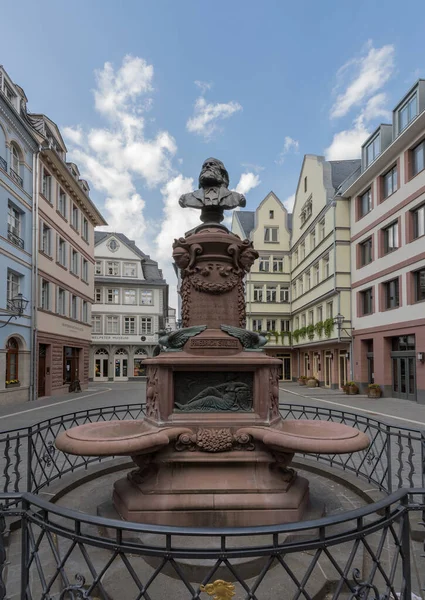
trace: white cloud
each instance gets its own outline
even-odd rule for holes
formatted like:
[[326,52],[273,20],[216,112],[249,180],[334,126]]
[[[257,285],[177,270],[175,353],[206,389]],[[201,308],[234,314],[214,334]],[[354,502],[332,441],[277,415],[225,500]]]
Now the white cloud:
[[353,128],[341,131],[335,134],[329,147],[325,149],[325,156],[327,160],[339,160],[359,158],[361,153],[361,146],[370,134],[370,132],[364,127],[363,119],[359,118],[354,123]]
[[293,194],[287,198],[283,203],[288,212],[292,212],[295,200],[295,194]]
[[242,174],[238,183],[235,189],[238,193],[242,194],[246,194],[252,189],[258,186],[261,182],[258,174],[255,174],[251,172],[247,172]]
[[284,146],[282,152],[278,156],[275,162],[278,164],[283,164],[286,155],[292,152],[296,155],[299,151],[299,141],[294,139],[287,135],[284,139]]
[[[354,107],[359,105],[367,99],[374,95],[388,80],[391,76],[394,70],[394,56],[395,50],[393,45],[386,45],[378,49],[373,47],[372,42],[369,41],[366,47],[366,52],[362,57],[350,60],[340,68],[337,75],[340,80],[347,78],[347,74],[352,75],[351,79],[346,86],[344,91],[338,95],[330,113],[331,118],[336,118],[344,116]],[[341,87],[341,81],[338,86]]]
[[77,128],[66,127],[62,128],[62,130],[63,135],[73,144],[78,145],[82,145],[84,140],[84,135],[81,129],[82,128]]
[[257,173],[262,171],[266,168],[263,166],[252,163],[241,163],[241,166],[245,168],[253,171]]
[[361,117],[367,122],[381,117],[387,121],[391,119],[391,113],[388,109],[384,108],[388,101],[386,93],[381,92],[370,98],[364,108],[361,112]]
[[204,94],[209,90],[212,88],[213,84],[212,82],[208,82],[197,80],[194,81],[194,82],[196,86],[200,89],[202,94]]
[[204,137],[205,140],[210,139],[215,132],[219,130],[218,121],[225,119],[242,110],[242,106],[233,100],[227,103],[209,103],[201,96],[197,98],[194,107],[194,115],[187,120],[186,127],[188,131]]

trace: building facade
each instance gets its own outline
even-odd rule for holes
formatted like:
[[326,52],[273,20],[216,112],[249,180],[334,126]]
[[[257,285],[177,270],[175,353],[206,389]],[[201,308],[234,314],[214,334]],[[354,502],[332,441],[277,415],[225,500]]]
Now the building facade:
[[363,145],[361,171],[344,192],[344,196],[351,200],[351,242],[354,367],[354,378],[364,390],[369,382],[379,384],[386,395],[425,403],[425,81],[420,79],[394,109],[392,123],[380,126]]
[[[350,277],[350,202],[340,196],[339,189],[342,183],[359,167],[360,161],[353,160],[339,161],[326,161],[323,156],[305,155],[296,192],[292,218],[291,255],[292,262],[291,279],[291,303],[293,359],[299,369],[295,375],[313,376],[319,380],[321,385],[330,388],[341,388],[351,378],[350,359],[351,296]],[[334,319],[338,313],[344,315],[344,327],[340,329],[335,326]]]
[[251,269],[245,283],[247,322],[247,328],[256,331],[266,332],[269,340],[266,348],[267,353],[282,359],[282,378],[289,381],[292,377],[293,367],[290,349],[291,345],[290,276],[290,240],[291,216],[275,194],[271,191],[263,200],[255,211],[237,211],[233,212],[232,231],[243,239],[251,239],[260,256]]
[[[33,190],[34,158],[39,147],[30,127],[22,117],[22,107],[26,102],[25,94],[21,88],[13,83],[4,68],[0,65],[0,205],[2,209],[3,219],[0,224],[0,311],[4,316],[0,317],[0,404],[27,401],[31,395],[31,384],[32,321],[31,317],[33,248]],[[29,301],[26,311],[19,319],[14,318],[6,325],[12,299],[20,293]]]
[[158,340],[158,331],[167,326],[168,310],[168,287],[156,262],[138,248],[135,244],[122,233],[95,232],[95,282],[94,287],[95,301],[92,314],[92,343],[90,353],[90,379],[97,381],[122,381],[145,376],[143,362],[145,358],[152,355]]

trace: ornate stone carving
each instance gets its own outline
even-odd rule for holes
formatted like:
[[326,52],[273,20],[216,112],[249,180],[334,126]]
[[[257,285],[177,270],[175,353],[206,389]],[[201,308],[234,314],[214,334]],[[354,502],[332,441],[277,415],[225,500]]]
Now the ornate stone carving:
[[270,467],[273,470],[279,472],[285,482],[291,482],[296,476],[296,471],[292,468],[287,467],[291,462],[295,453],[287,452],[278,452],[274,451],[272,454],[276,462],[271,464]]
[[[220,294],[228,292],[234,288],[238,283],[240,279],[238,275],[234,271],[232,267],[222,265],[219,263],[208,263],[204,266],[200,267],[195,267],[195,272],[193,275],[189,275],[190,284],[198,291],[213,294]],[[224,280],[222,281],[212,281],[207,279],[215,272]]]
[[239,451],[244,450],[251,451],[255,449],[252,437],[245,433],[233,435],[230,428],[213,428],[211,429],[201,428],[195,433],[188,433],[180,434],[175,444],[176,451],[199,451],[215,453],[235,450]]
[[155,420],[159,420],[159,401],[158,378],[158,367],[148,367],[147,372],[148,380],[147,384],[146,397],[146,413],[147,417]]
[[238,298],[237,302],[238,302],[239,325],[242,329],[246,327],[246,313],[245,294],[245,290],[243,280],[241,279],[238,285]]
[[158,339],[158,344],[155,349],[153,354],[155,356],[159,355],[161,351],[169,352],[176,351],[181,351],[185,343],[192,337],[196,336],[208,327],[205,325],[200,325],[181,329],[168,333],[164,330],[158,333],[162,336]]
[[280,416],[279,407],[279,368],[271,368],[269,375],[269,409],[270,419],[273,420]]
[[158,472],[158,465],[152,463],[152,455],[148,454],[138,458],[138,464],[143,458],[144,462],[138,467],[140,468],[133,470],[127,474],[127,479],[136,485],[143,483],[153,476]]
[[175,402],[175,411],[180,412],[220,412],[224,411],[235,412],[242,411],[246,412],[251,410],[253,401],[252,396],[252,385],[238,381],[229,381],[229,382],[207,387],[203,389],[193,397],[184,403]]
[[255,260],[259,258],[259,253],[254,249],[252,241],[246,239],[239,243],[234,243],[229,245],[227,249],[227,253],[232,256],[234,269],[238,273],[242,273],[249,272]]
[[255,332],[249,331],[243,328],[239,328],[227,325],[221,325],[221,329],[230,335],[238,339],[241,343],[245,350],[250,351],[258,351],[263,346],[267,343],[267,339],[263,336]]

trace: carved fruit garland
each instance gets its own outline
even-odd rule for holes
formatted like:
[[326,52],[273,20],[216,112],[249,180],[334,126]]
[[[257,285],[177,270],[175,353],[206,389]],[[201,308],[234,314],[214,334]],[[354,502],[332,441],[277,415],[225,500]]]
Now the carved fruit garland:
[[255,447],[251,436],[245,433],[233,435],[230,428],[210,429],[200,428],[196,433],[183,433],[176,439],[175,448],[178,451],[195,451],[195,450],[214,453],[235,450],[244,450],[253,451]]

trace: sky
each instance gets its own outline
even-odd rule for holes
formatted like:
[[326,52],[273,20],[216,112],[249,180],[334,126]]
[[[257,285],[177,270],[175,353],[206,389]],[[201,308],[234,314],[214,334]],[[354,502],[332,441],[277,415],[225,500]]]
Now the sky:
[[360,145],[381,122],[390,122],[392,109],[419,77],[425,78],[425,3],[421,0],[410,0],[407,12],[393,0],[342,1],[230,0],[74,0],[71,4],[58,0],[38,0],[36,11],[33,2],[22,0],[2,5],[2,33],[0,37],[0,63],[27,94],[29,111],[48,115],[60,127],[68,149],[68,160],[75,161],[91,188],[91,197],[109,224],[106,229],[123,233],[159,263],[171,287],[170,304],[176,307],[175,278],[170,259],[172,241],[199,222],[199,212],[178,207],[179,196],[196,188],[202,160],[211,156],[222,159],[230,175],[230,187],[246,195],[248,210],[254,210],[271,189],[291,211],[304,154],[321,154],[331,161],[359,157]]

